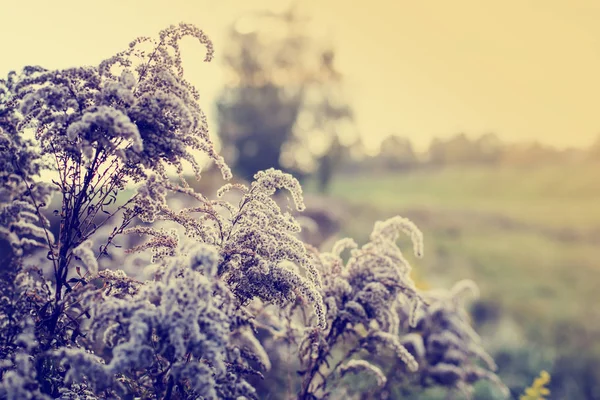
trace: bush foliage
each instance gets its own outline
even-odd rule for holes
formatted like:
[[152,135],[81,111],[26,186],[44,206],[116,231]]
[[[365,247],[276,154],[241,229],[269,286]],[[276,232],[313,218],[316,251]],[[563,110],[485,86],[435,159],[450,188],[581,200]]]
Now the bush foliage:
[[[304,209],[302,190],[295,177],[274,169],[258,172],[250,184],[227,184],[212,198],[193,191],[182,176],[184,164],[190,164],[199,179],[201,169],[193,154],[199,151],[210,157],[228,181],[232,174],[213,147],[195,88],[184,78],[179,41],[189,35],[207,47],[207,61],[212,57],[212,44],[200,29],[183,23],[163,30],[157,38],[137,38],[125,50],[95,66],[52,71],[30,66],[0,82],[0,234],[9,247],[1,265],[0,330],[0,397],[10,399],[80,398],[217,399],[287,398],[310,399],[360,397],[365,390],[385,399],[397,385],[417,391],[435,385],[470,395],[476,382],[490,379],[505,396],[507,390],[494,373],[495,365],[470,325],[464,301],[477,290],[471,281],[458,282],[450,291],[421,291],[412,282],[410,265],[397,243],[401,233],[410,236],[416,256],[423,256],[423,238],[418,228],[407,219],[396,217],[376,223],[367,243],[359,247],[351,238],[339,241],[327,252],[302,243],[294,211],[286,210],[279,194],[287,190],[297,212]],[[47,211],[53,195],[61,199],[55,214],[60,226],[53,235]],[[357,374],[365,378],[360,386],[349,384],[347,377]],[[40,172],[50,170],[55,178],[48,182],[40,178]],[[180,174],[178,179],[168,177],[170,165]]]

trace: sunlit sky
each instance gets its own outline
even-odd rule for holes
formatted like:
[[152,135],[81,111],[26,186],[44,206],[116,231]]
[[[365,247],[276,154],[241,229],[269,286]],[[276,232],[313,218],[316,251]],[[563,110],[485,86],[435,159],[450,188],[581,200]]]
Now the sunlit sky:
[[[327,35],[335,45],[339,67],[344,74],[350,101],[356,111],[358,128],[368,144],[375,147],[384,136],[393,133],[409,137],[420,148],[426,146],[434,135],[442,137],[462,132],[475,136],[492,131],[508,141],[538,140],[558,146],[587,146],[600,132],[600,0],[506,0],[498,1],[466,0],[409,1],[403,0],[307,0],[299,3],[309,12],[320,35]],[[216,131],[213,102],[224,80],[219,50],[225,43],[225,32],[228,25],[245,12],[267,8],[282,10],[287,2],[283,0],[113,0],[92,1],[70,0],[36,0],[22,1],[0,0],[0,76],[28,64],[57,68],[96,63],[127,46],[130,40],[140,35],[153,36],[166,26],[182,21],[197,24],[213,39],[217,53],[213,63],[202,65],[203,51],[189,52],[187,65],[192,65],[188,77],[199,88],[212,128]]]

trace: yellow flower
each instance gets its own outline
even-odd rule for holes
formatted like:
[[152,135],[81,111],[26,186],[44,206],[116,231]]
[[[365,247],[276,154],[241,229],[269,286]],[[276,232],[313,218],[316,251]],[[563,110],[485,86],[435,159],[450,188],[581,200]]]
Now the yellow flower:
[[542,371],[539,377],[535,379],[531,386],[526,389],[523,395],[521,395],[520,400],[545,400],[545,396],[550,395],[550,390],[545,387],[550,381],[550,374],[546,371]]

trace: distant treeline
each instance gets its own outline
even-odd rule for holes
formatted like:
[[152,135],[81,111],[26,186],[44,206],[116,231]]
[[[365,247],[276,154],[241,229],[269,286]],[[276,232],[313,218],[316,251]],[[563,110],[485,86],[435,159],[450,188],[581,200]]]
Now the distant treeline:
[[570,148],[560,149],[540,142],[518,143],[510,143],[502,141],[495,134],[489,133],[475,138],[471,138],[464,134],[458,134],[446,139],[434,138],[425,152],[416,152],[412,143],[408,138],[397,136],[390,136],[382,142],[378,154],[374,155],[368,155],[361,142],[347,148],[345,156],[340,166],[340,170],[348,172],[356,170],[388,170],[409,169],[423,167],[439,167],[453,165],[514,165],[531,166],[551,163],[556,164],[596,162],[600,162],[600,136],[592,146],[585,148]]

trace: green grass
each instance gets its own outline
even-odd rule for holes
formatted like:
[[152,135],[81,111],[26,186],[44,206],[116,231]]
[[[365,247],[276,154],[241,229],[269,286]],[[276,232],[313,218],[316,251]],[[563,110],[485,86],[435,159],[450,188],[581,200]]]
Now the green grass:
[[[600,186],[592,166],[550,166],[532,169],[520,168],[451,168],[434,171],[422,171],[400,174],[337,177],[331,186],[330,195],[345,204],[349,218],[343,219],[343,233],[365,242],[374,221],[398,214],[411,218],[424,231],[426,250],[423,260],[413,260],[418,276],[432,286],[447,286],[457,279],[468,278],[475,280],[481,288],[483,301],[498,306],[502,314],[515,320],[530,340],[554,346],[566,345],[563,330],[567,328],[583,332],[600,332],[600,312],[595,310],[600,301]],[[567,335],[566,341],[576,342],[581,336]],[[411,246],[406,242],[407,253]]]
[[383,211],[415,207],[439,210],[466,210],[487,213],[497,213],[503,216],[550,228],[568,229],[573,228],[582,233],[588,233],[600,230],[600,181],[595,170],[599,166],[548,166],[533,169],[521,168],[449,168],[438,171],[420,171],[403,174],[393,174],[382,176],[340,177],[334,181],[331,187],[331,194],[348,200],[355,203],[366,203]]

